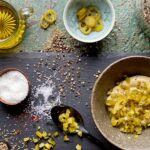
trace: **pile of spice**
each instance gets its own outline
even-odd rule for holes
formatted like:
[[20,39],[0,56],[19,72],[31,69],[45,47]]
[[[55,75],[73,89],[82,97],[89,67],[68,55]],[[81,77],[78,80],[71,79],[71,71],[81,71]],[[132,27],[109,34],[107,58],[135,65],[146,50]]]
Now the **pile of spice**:
[[72,49],[69,45],[68,43],[70,43],[69,38],[68,36],[67,38],[67,35],[59,29],[57,28],[55,28],[50,35],[49,39],[48,37],[47,46],[46,44],[44,52],[45,51],[60,52],[71,52],[72,50]]

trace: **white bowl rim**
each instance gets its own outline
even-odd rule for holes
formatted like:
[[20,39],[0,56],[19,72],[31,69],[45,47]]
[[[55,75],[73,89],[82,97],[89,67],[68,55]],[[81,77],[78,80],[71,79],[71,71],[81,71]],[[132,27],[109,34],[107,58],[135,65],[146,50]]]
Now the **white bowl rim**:
[[112,22],[110,27],[108,31],[100,37],[97,38],[92,40],[91,39],[89,40],[85,40],[79,37],[78,37],[73,33],[71,31],[68,25],[66,19],[67,21],[66,16],[67,13],[66,13],[69,7],[74,0],[69,0],[66,5],[63,13],[63,19],[65,27],[68,33],[74,38],[79,41],[86,43],[92,43],[97,42],[103,39],[107,36],[108,36],[108,35],[112,30],[114,26],[115,22],[115,10],[113,5],[111,1],[109,0],[105,0],[108,4],[111,10],[112,14]]

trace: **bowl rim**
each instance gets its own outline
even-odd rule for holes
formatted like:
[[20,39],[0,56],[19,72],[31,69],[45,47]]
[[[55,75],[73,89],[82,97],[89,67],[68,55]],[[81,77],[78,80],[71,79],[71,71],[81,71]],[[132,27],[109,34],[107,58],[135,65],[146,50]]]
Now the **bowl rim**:
[[69,0],[66,5],[63,12],[63,19],[64,25],[67,31],[72,37],[81,42],[88,43],[92,43],[97,42],[103,39],[107,36],[108,36],[108,35],[112,30],[115,24],[115,17],[116,19],[115,14],[115,10],[113,5],[111,1],[109,0],[105,0],[106,2],[109,6],[112,13],[112,22],[110,27],[108,31],[100,37],[97,38],[92,40],[85,40],[79,37],[78,37],[73,33],[72,32],[69,27],[67,21],[67,17],[66,13],[67,15],[67,10],[68,10],[71,4],[74,0]]
[[122,149],[126,149],[126,147],[121,146],[123,145],[118,144],[113,141],[107,136],[106,135],[101,128],[100,129],[96,118],[94,114],[95,114],[93,109],[94,101],[93,103],[94,99],[94,94],[96,90],[97,85],[100,80],[102,77],[107,71],[107,70],[113,66],[118,63],[126,60],[131,59],[139,58],[148,59],[150,60],[150,57],[148,56],[132,55],[134,56],[127,56],[117,60],[113,62],[104,69],[95,82],[92,90],[91,99],[91,109],[92,117],[96,126],[99,131],[103,136],[105,139],[118,148]]

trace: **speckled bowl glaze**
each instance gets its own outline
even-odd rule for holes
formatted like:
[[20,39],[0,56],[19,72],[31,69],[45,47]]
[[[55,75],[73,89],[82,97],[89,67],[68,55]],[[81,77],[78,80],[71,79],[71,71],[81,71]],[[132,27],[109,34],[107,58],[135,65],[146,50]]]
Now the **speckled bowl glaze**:
[[[149,143],[150,137],[150,128],[143,130],[142,134],[137,138],[134,138],[134,135],[129,134],[125,134],[121,132],[120,132],[118,128],[112,127],[108,113],[105,106],[105,100],[107,96],[107,92],[115,86],[117,82],[121,81],[124,79],[124,75],[130,76],[137,75],[142,75],[149,76],[150,78],[150,57],[138,56],[131,56],[119,60],[113,63],[104,70],[99,77],[95,83],[94,87],[93,88],[91,99],[91,107],[92,115],[97,127],[102,134],[107,140],[121,149],[130,150],[149,150],[150,148],[150,141]],[[127,138],[131,136],[131,139]]]
[[[64,10],[63,18],[66,29],[71,36],[78,40],[82,42],[89,43],[91,43],[99,41],[103,39],[110,33],[113,28],[115,21],[115,12],[112,4],[110,0],[69,0],[66,5],[66,6]],[[76,16],[77,10],[78,10],[83,7],[87,7],[85,6],[96,6],[100,11],[101,12],[104,23],[104,29],[100,32],[93,32],[90,34],[89,35],[85,35],[79,30],[78,25],[78,21]]]

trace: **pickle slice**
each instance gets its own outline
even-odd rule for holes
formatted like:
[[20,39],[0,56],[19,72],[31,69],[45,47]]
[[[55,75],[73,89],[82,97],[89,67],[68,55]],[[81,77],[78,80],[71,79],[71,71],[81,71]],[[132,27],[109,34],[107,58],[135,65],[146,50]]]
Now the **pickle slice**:
[[46,29],[56,21],[57,15],[56,11],[51,9],[47,10],[42,16],[40,22],[40,26],[42,29]]
[[77,16],[80,21],[85,18],[85,17],[87,14],[87,8],[82,8],[77,12]]
[[97,23],[96,19],[94,19],[96,18],[92,16],[88,16],[84,19],[86,20],[84,21],[87,26],[91,27],[95,27]]
[[55,11],[50,9],[50,10],[47,11],[44,15],[45,20],[50,24],[53,24],[56,20],[57,15]]
[[93,28],[93,31],[99,32],[103,30],[104,26],[104,24],[102,20],[99,20],[96,26],[96,27]]
[[40,23],[40,27],[43,29],[47,29],[49,27],[49,23],[45,20],[44,15],[41,19]]
[[82,33],[86,35],[90,34],[93,31],[99,32],[103,30],[104,26],[104,25],[101,14],[98,8],[97,8],[93,6],[89,7],[84,7],[78,10],[76,16],[77,14],[77,16],[79,23],[79,28]]
[[92,32],[92,28],[87,26],[88,25],[84,25],[86,24],[82,22],[80,24],[79,22],[79,27],[80,31],[86,35],[90,34]]

